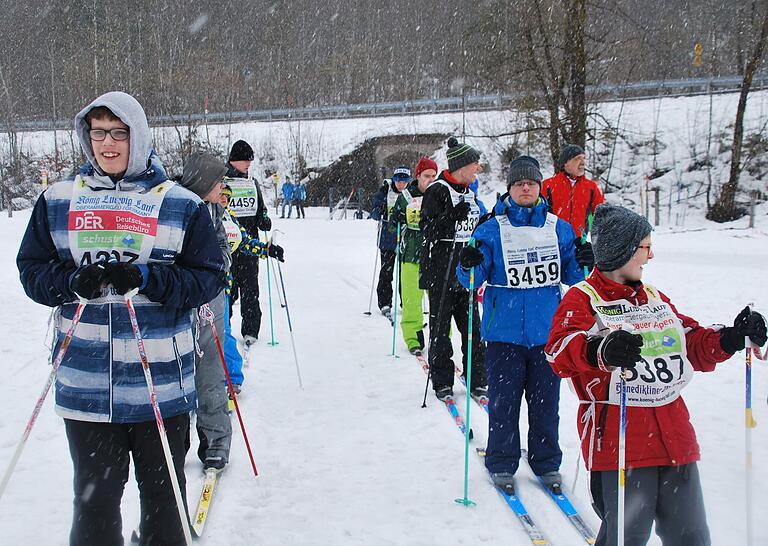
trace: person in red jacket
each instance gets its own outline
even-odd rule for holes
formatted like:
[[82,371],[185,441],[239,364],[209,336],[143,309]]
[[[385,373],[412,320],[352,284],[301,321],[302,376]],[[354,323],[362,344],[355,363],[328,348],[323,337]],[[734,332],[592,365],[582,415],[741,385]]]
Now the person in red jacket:
[[589,232],[588,216],[593,214],[597,206],[604,202],[604,197],[596,182],[585,177],[585,152],[580,146],[573,144],[566,144],[562,147],[559,159],[560,171],[554,176],[544,180],[541,189],[541,195],[546,199],[553,214],[571,224],[577,237],[585,236]]
[[653,257],[650,225],[644,218],[624,208],[605,204],[597,208],[592,233],[596,267],[586,280],[570,288],[556,311],[545,351],[550,364],[559,377],[570,378],[580,401],[577,423],[582,440],[582,452],[589,472],[593,505],[602,522],[596,544],[600,546],[614,545],[617,541],[618,457],[620,374],[623,368],[627,374],[625,524],[626,546],[646,545],[655,520],[657,533],[665,546],[707,546],[710,542],[697,464],[701,454],[688,411],[680,393],[696,371],[708,372],[745,347],[745,336],[760,347],[767,341],[764,317],[746,307],[736,318],[732,327],[702,327],[697,321],[679,312],[665,295],[642,281],[643,268]]

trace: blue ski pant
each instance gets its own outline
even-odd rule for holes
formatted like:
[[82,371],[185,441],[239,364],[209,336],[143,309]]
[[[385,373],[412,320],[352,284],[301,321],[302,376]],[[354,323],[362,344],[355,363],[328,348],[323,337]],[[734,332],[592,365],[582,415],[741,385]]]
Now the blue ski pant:
[[226,299],[225,326],[225,339],[223,348],[228,371],[233,384],[242,385],[244,381],[244,376],[242,372],[243,360],[241,355],[238,350],[236,341],[231,332],[229,305],[230,304],[228,295]]
[[518,469],[521,452],[519,424],[521,402],[524,394],[528,407],[528,458],[530,466],[536,475],[558,470],[562,460],[562,453],[558,441],[560,380],[552,370],[546,360],[543,346],[527,347],[508,343],[488,342],[486,349],[486,367],[488,376],[489,400],[489,434],[485,462],[487,469],[492,473],[515,473]]

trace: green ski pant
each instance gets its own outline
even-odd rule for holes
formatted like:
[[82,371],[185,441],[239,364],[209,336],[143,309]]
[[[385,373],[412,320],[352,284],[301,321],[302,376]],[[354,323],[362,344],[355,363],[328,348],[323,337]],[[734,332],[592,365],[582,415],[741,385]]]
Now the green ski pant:
[[413,348],[423,348],[423,335],[422,330],[424,322],[422,303],[424,291],[419,288],[419,265],[415,263],[402,262],[400,275],[402,302],[401,328],[405,342],[409,350]]

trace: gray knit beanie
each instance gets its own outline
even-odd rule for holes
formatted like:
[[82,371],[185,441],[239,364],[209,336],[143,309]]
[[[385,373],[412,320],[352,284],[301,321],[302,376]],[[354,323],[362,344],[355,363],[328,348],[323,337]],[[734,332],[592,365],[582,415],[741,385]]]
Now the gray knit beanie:
[[592,229],[592,245],[594,253],[596,267],[601,271],[613,271],[620,268],[628,262],[637,250],[640,242],[652,232],[652,227],[645,218],[624,207],[612,205],[603,203],[596,208]]
[[522,180],[532,180],[537,182],[541,185],[543,178],[540,168],[539,162],[534,158],[529,156],[524,155],[516,158],[511,162],[508,170],[507,181],[507,191],[513,183]]
[[584,150],[579,146],[575,144],[565,143],[561,149],[559,157],[559,163],[560,169],[564,169],[565,163],[577,156],[584,154]]
[[454,172],[465,166],[480,160],[480,153],[468,144],[459,144],[458,140],[454,137],[450,137],[447,143],[448,147],[447,153],[448,165],[448,169],[450,172]]
[[190,155],[185,163],[181,180],[181,185],[196,194],[202,199],[209,193],[216,183],[220,181],[227,172],[226,166],[219,160],[209,154],[197,152]]

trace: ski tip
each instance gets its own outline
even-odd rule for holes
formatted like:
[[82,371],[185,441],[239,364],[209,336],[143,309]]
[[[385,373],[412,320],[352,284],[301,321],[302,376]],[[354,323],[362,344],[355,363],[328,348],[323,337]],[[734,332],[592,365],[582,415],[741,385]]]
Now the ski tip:
[[140,541],[140,537],[138,529],[134,529],[132,532],[131,537],[131,542],[134,543],[139,543]]
[[472,428],[470,428],[469,431],[469,439],[472,440],[474,439],[474,433]]

